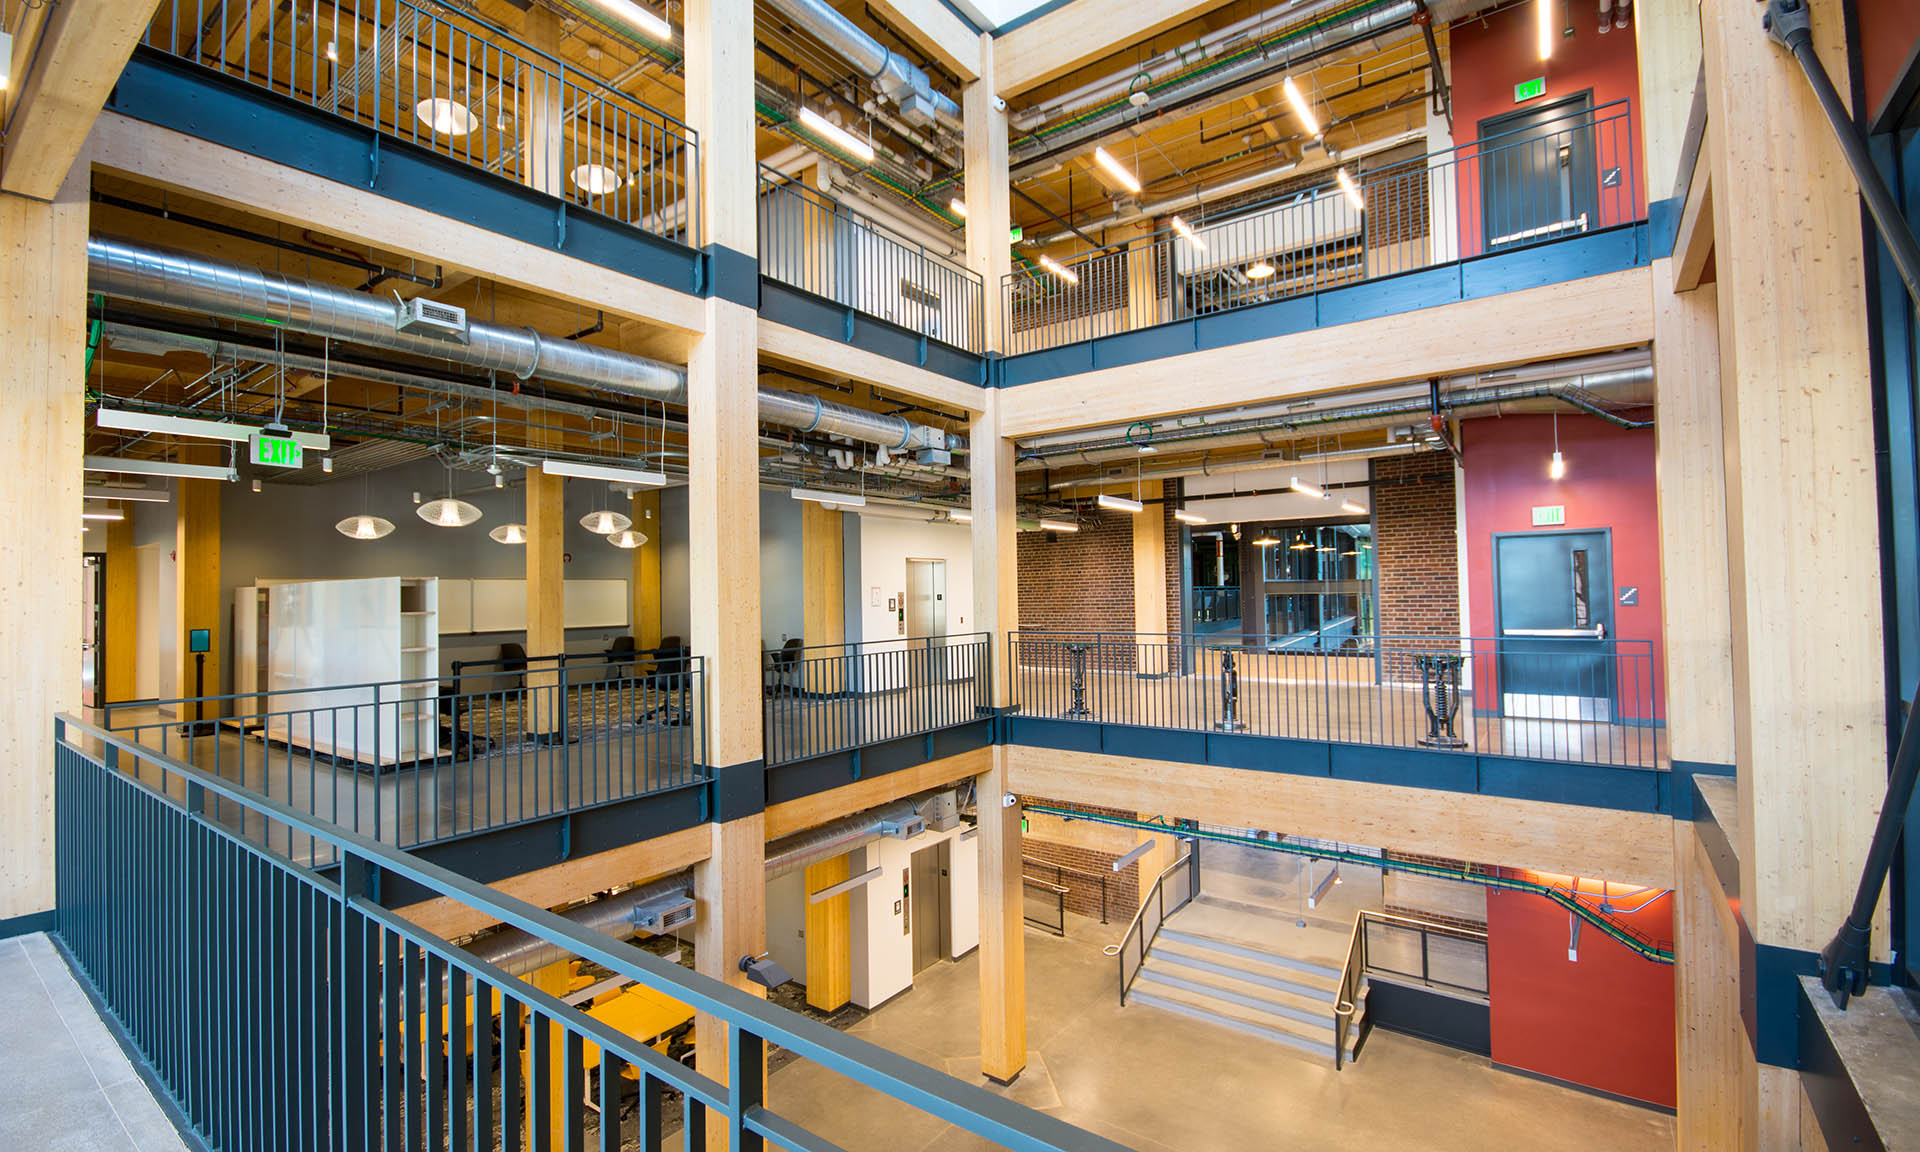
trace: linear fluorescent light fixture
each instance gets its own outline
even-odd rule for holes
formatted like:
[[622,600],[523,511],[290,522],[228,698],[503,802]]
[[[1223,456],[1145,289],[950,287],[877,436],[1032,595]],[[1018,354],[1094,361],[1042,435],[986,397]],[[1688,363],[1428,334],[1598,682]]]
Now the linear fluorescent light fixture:
[[[1286,96],[1307,134],[1317,138],[1321,137],[1322,133],[1319,122],[1310,105],[1292,77],[1288,75],[1283,82],[1283,88]],[[1547,0],[1539,0],[1544,4]]]
[[95,512],[90,510],[82,513],[83,520],[104,521],[119,521],[124,520],[124,513],[117,510]]
[[1542,62],[1550,59],[1553,49],[1553,7],[1552,0],[1536,0],[1538,49],[1538,57]]
[[967,523],[969,524],[973,522],[973,516],[970,512],[950,511],[948,514],[949,521],[959,523]]
[[1193,228],[1177,215],[1171,219],[1171,228],[1198,251],[1206,251],[1206,244],[1199,239]]
[[1356,211],[1365,212],[1365,202],[1357,185],[1344,166],[1336,171],[1336,181],[1350,203]]
[[1045,269],[1060,279],[1071,285],[1078,285],[1080,281],[1078,275],[1045,254],[1038,256],[1038,263]]
[[673,41],[673,29],[669,23],[651,11],[628,0],[593,0],[594,5],[664,44]]
[[[236,442],[246,441],[265,430],[260,426],[224,421],[197,419],[101,406],[96,412],[96,425],[101,428],[148,433],[163,434]],[[332,447],[328,434],[296,431],[291,436],[305,448],[326,451]]]
[[1140,501],[1104,493],[1097,496],[1097,505],[1102,508],[1133,513],[1143,512],[1144,504]]
[[1142,185],[1136,176],[1102,147],[1096,146],[1094,156],[1095,162],[1128,191],[1136,194],[1142,191]]
[[1194,525],[1205,524],[1209,522],[1205,517],[1182,508],[1175,511],[1174,516],[1178,522]]
[[1078,532],[1078,525],[1074,523],[1055,520],[1042,519],[1037,523],[1040,530],[1058,532]]
[[1290,487],[1295,492],[1316,499],[1323,499],[1326,495],[1325,491],[1319,487],[1295,476],[1291,478]]
[[649,486],[664,486],[669,478],[663,473],[561,460],[546,459],[541,462],[541,471],[546,474],[605,481],[610,483]]
[[83,485],[82,494],[84,499],[102,499],[135,502],[171,503],[171,495],[163,489],[143,487],[128,487],[108,485]]
[[845,130],[810,107],[802,106],[799,116],[803,124],[832,143],[866,162],[872,162],[875,157],[875,151],[871,143]]
[[881,867],[875,867],[858,875],[816,892],[809,893],[808,901],[810,905],[817,904],[840,895],[851,892],[879,878],[885,870]]
[[83,470],[89,471],[214,480],[233,482],[237,480],[237,472],[231,467],[182,464],[163,461],[128,459],[100,456],[86,456],[83,462]]
[[1356,515],[1366,515],[1367,509],[1351,499],[1347,499],[1342,501],[1340,506],[1342,510],[1348,513]]
[[963,219],[967,217],[967,207],[964,201],[958,198],[950,199],[949,207],[953,214]]
[[791,490],[791,495],[794,499],[810,501],[830,506],[861,507],[866,506],[866,498],[861,495],[822,490],[796,488]]

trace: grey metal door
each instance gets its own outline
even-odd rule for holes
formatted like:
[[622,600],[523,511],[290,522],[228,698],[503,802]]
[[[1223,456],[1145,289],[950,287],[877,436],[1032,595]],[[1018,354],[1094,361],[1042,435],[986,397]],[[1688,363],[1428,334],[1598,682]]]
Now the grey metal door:
[[1484,251],[1492,251],[1577,234],[1597,226],[1597,183],[1590,94],[1582,94],[1555,103],[1482,120],[1479,151]]
[[97,707],[103,703],[104,689],[103,653],[104,649],[104,556],[88,554],[83,557],[82,593],[83,599],[81,647],[82,703],[89,707]]
[[945,649],[940,641],[946,634],[946,561],[937,559],[908,559],[907,634],[909,639],[921,641],[907,657],[911,683],[918,685],[936,685],[946,680]]
[[1494,538],[1496,593],[1497,675],[1503,715],[1607,722],[1614,714],[1615,685],[1610,538],[1604,530],[1499,535]]
[[948,865],[950,857],[949,842],[943,841],[913,853],[911,857],[910,889],[912,925],[913,970],[916,974],[944,958],[948,952]]

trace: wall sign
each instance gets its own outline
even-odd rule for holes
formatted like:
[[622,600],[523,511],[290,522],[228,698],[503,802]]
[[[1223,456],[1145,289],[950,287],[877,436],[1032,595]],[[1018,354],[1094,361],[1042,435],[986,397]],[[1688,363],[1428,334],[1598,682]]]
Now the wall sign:
[[1636,606],[1638,602],[1638,594],[1639,590],[1637,586],[1621,586],[1618,595],[1618,603],[1623,606]]
[[1565,524],[1565,513],[1563,504],[1553,506],[1534,506],[1531,510],[1531,522],[1533,526],[1556,526]]
[[1514,103],[1521,103],[1544,95],[1546,91],[1545,77],[1541,76],[1518,83],[1514,87]]

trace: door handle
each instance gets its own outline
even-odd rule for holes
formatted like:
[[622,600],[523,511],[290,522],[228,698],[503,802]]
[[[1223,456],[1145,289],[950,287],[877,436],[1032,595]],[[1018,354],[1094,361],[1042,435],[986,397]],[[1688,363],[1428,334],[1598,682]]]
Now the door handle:
[[1589,629],[1574,628],[1562,629],[1541,629],[1523,628],[1502,630],[1502,636],[1536,638],[1576,638],[1605,640],[1606,629],[1604,624],[1599,624]]

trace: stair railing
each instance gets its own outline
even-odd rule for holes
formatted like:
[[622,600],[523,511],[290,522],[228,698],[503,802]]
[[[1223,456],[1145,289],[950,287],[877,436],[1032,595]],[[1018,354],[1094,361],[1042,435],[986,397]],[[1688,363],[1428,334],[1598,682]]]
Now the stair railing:
[[1106,955],[1119,957],[1120,1002],[1125,1005],[1128,992],[1165,920],[1194,899],[1199,893],[1199,873],[1197,841],[1182,839],[1185,850],[1176,861],[1156,877],[1119,942],[1104,949]]
[[1348,1037],[1353,1025],[1357,1004],[1367,967],[1365,926],[1367,914],[1363,909],[1356,917],[1343,969],[1341,982],[1335,996],[1333,1007],[1334,1063],[1337,1070],[1343,1067],[1346,1059]]

